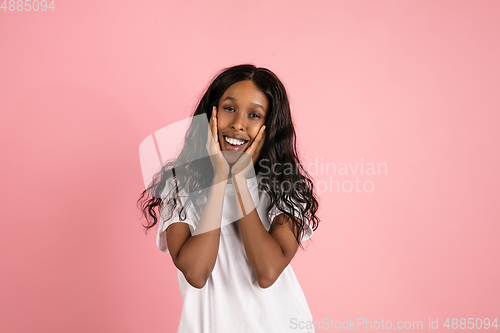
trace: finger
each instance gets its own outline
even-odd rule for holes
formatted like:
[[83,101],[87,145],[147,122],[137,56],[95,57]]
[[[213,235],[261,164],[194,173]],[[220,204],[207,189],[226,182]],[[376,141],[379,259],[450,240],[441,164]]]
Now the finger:
[[263,146],[265,142],[265,130],[266,126],[262,126],[261,128],[262,132],[260,135],[260,138],[258,144],[257,151],[261,151],[260,150]]
[[251,154],[256,151],[260,150],[260,149],[262,146],[264,141],[263,138],[265,131],[265,126],[261,126],[257,135],[254,139],[248,150],[248,153]]
[[212,108],[212,113],[210,118],[209,121],[209,125],[210,133],[209,133],[210,135],[212,130],[213,126],[214,113]]
[[208,125],[207,138],[207,142],[209,145],[212,138],[211,121],[211,120],[210,121]]
[[259,157],[260,153],[265,141],[265,126],[262,126],[261,129],[261,133],[259,133],[259,136],[258,141],[256,144],[256,146],[254,154],[252,156],[254,160],[255,163],[257,161],[255,160]]
[[259,143],[262,142],[264,142],[265,138],[265,131],[266,127],[264,124],[259,130],[259,135],[258,133],[259,139]]
[[213,129],[214,140],[217,144],[218,142],[218,124],[217,111],[217,107],[215,106],[213,106],[213,112],[212,110],[213,118],[213,125],[214,131]]
[[212,110],[212,115],[210,121],[210,126],[212,137],[212,141],[213,139],[214,143],[218,143],[217,136],[217,124],[216,111],[216,107],[214,106]]

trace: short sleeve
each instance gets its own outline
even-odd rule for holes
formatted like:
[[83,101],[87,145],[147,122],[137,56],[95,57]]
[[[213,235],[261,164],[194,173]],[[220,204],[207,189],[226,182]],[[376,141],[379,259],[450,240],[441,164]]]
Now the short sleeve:
[[[193,218],[192,211],[189,207],[186,209],[185,207],[187,196],[181,192],[177,198],[177,204],[174,211],[168,219],[168,211],[167,202],[171,193],[176,193],[171,191],[174,185],[173,179],[169,179],[161,195],[163,201],[162,208],[160,212],[159,224],[157,236],[157,245],[160,250],[167,253],[169,253],[167,243],[166,230],[172,223],[185,223],[189,225],[192,234],[196,226]],[[181,221],[181,215],[186,218]],[[181,213],[183,207],[185,208]]]
[[[310,222],[306,219],[304,222],[304,229],[301,238],[301,242],[308,240],[313,234],[313,232],[312,228],[309,223]],[[283,213],[275,205],[271,208],[270,213],[270,217],[269,221],[272,223],[274,220],[274,218]],[[295,210],[294,216],[301,219],[300,212],[298,209],[299,205],[297,202],[293,201],[293,204],[297,207]],[[306,204],[305,203],[301,206],[305,209]]]

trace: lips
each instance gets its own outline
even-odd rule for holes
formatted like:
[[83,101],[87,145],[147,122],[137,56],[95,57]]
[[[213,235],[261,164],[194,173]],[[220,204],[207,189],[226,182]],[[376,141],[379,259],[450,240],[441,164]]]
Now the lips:
[[[249,141],[244,138],[240,136],[234,135],[223,135],[224,141],[223,143],[228,151],[244,151],[246,148]],[[238,142],[239,141],[243,141],[244,143],[239,145],[234,143]]]

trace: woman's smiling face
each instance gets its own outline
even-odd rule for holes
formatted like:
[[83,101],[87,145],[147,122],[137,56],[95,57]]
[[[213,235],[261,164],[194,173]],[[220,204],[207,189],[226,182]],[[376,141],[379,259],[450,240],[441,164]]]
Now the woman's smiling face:
[[235,163],[243,151],[244,151],[251,145],[259,130],[265,123],[266,116],[268,109],[268,100],[264,93],[250,80],[236,82],[228,88],[220,99],[217,113],[219,142],[221,149],[229,164]]

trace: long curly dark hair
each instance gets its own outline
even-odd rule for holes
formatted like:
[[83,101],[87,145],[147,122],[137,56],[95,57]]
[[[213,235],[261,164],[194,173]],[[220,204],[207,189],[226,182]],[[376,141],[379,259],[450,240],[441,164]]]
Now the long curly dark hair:
[[[271,200],[267,210],[268,217],[273,206],[288,216],[293,223],[293,231],[299,246],[302,233],[308,228],[317,229],[320,220],[316,214],[318,209],[318,202],[313,191],[313,181],[300,162],[296,145],[296,133],[293,125],[288,97],[284,86],[277,76],[268,69],[246,64],[224,69],[214,78],[201,98],[192,118],[205,113],[208,123],[211,117],[213,106],[218,106],[220,98],[230,86],[241,81],[250,80],[267,96],[269,107],[265,121],[265,140],[259,160],[254,166],[256,174],[264,174],[259,184],[259,191],[266,191]],[[215,173],[209,161],[198,156],[207,155],[206,146],[208,131],[207,123],[192,121],[185,136],[183,148],[176,159],[167,163],[153,176],[151,184],[142,193],[138,201],[138,206],[146,219],[146,232],[158,223],[157,207],[160,214],[167,207],[166,219],[170,219],[179,204],[179,220],[185,220],[187,205],[198,202],[201,191],[210,187]],[[174,190],[178,193],[179,187],[185,188],[190,195],[183,207],[179,199]],[[167,182],[176,185],[167,187]],[[170,189],[170,193],[164,193],[165,189]],[[296,214],[300,219],[295,218]],[[198,205],[193,205],[199,209]]]

